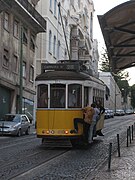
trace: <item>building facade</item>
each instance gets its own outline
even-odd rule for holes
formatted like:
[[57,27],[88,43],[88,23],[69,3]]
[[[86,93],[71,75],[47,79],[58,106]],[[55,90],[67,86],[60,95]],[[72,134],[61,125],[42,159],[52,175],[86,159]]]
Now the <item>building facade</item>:
[[117,109],[123,109],[123,105],[122,104],[123,100],[121,92],[118,86],[110,72],[99,72],[99,79],[100,79],[106,84],[108,91],[108,93],[105,93],[104,104],[105,108],[107,108],[111,109],[115,111]]
[[1,106],[0,111],[0,118],[6,113],[12,113],[23,112],[28,111],[28,113],[32,114],[35,91],[34,76],[35,78],[35,65],[36,35],[40,32],[45,32],[46,27],[46,23],[39,13],[35,10],[34,5],[31,0],[30,2],[27,0],[7,0],[3,1],[0,1],[0,53],[0,96],[0,102]]
[[[97,76],[98,72],[97,67],[94,62],[96,55],[93,53],[97,53],[96,44],[93,39],[93,20],[94,8],[93,1],[91,0],[47,0],[49,1],[40,0],[36,7],[37,11],[42,15],[47,22],[47,30],[46,34],[39,34],[37,39],[37,43],[38,47],[36,59],[37,59],[37,74],[41,74],[41,63],[55,63],[61,60],[78,60],[83,61],[91,75]],[[97,65],[97,61],[96,64]]]

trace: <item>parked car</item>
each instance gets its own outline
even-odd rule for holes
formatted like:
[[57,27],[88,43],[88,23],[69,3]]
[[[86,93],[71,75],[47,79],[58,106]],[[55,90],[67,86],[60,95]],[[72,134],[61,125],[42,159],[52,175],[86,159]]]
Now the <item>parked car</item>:
[[108,108],[105,108],[105,119],[111,118],[110,117],[110,113]]
[[109,110],[110,116],[112,118],[114,118],[114,111],[113,110]]
[[24,132],[27,136],[30,132],[30,122],[28,117],[26,116],[28,115],[22,114],[7,114],[1,119],[0,120],[0,134],[8,135],[12,135],[21,136]]
[[125,111],[121,109],[117,109],[115,113],[116,116],[121,116],[125,115]]
[[134,113],[132,109],[127,109],[126,112],[127,115],[132,114]]

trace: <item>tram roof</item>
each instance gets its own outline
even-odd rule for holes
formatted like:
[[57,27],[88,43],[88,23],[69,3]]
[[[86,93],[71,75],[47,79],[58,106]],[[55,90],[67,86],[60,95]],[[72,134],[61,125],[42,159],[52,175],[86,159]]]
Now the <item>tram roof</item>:
[[98,83],[102,84],[104,83],[100,80],[87,74],[82,72],[70,71],[48,71],[46,72],[41,74],[36,77],[36,81],[43,80],[87,80],[94,81]]
[[115,7],[103,15],[98,15],[98,17],[100,25],[105,42],[107,49],[110,62],[110,63],[112,67],[112,71],[116,73],[117,72],[124,69],[134,66],[135,66],[135,0],[130,0]]

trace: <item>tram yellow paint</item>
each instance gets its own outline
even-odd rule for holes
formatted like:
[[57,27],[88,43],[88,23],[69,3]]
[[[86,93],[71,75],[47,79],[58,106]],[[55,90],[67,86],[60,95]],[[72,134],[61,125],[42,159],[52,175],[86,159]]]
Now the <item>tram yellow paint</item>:
[[[36,114],[37,124],[37,135],[40,136],[58,136],[72,136],[72,134],[70,134],[70,131],[72,129],[74,129],[73,124],[73,119],[76,117],[83,118],[82,110],[62,110],[53,110],[46,109],[42,110],[37,110]],[[78,134],[82,134],[82,127],[80,124],[79,129],[80,130]],[[66,132],[69,132],[69,133],[66,134]]]

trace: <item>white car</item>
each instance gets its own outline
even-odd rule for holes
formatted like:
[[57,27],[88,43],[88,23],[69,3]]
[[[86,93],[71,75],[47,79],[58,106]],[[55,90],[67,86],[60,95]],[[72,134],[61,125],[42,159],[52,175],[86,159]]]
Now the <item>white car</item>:
[[30,122],[28,117],[24,114],[7,114],[1,119],[0,120],[0,134],[5,135],[11,135],[20,136],[24,133],[28,135],[30,132]]
[[125,114],[124,110],[120,109],[117,109],[115,113],[116,116],[121,116],[125,115]]

